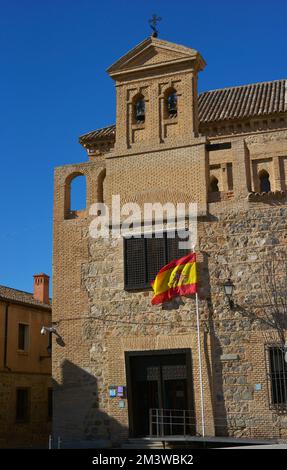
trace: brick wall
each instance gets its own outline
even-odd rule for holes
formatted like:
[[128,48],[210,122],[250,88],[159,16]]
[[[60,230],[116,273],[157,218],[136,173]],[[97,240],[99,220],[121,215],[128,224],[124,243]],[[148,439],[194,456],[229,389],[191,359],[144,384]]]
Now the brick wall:
[[[258,324],[253,324],[242,312],[258,302],[261,294],[259,281],[266,253],[285,249],[287,207],[252,207],[238,210],[235,203],[227,210],[214,210],[212,214],[199,224],[200,315],[202,323],[202,337],[207,424],[210,435],[215,427],[217,434],[226,433],[240,437],[285,437],[285,419],[269,410],[264,349],[264,338],[258,329]],[[54,368],[59,384],[58,391],[60,403],[64,401],[67,405],[55,419],[55,428],[69,439],[69,428],[74,438],[111,439],[115,441],[121,436],[127,436],[128,421],[127,408],[119,409],[117,401],[108,397],[108,386],[114,383],[126,385],[124,355],[125,351],[178,348],[188,347],[192,350],[196,414],[200,417],[200,398],[198,384],[198,365],[194,301],[190,299],[177,311],[162,311],[160,307],[152,307],[150,303],[152,292],[127,293],[123,289],[123,253],[122,240],[116,241],[87,239],[87,235],[82,232],[82,244],[88,243],[89,260],[82,263],[78,288],[88,297],[82,308],[70,310],[68,315],[55,316],[55,320],[62,318],[59,329],[64,335],[66,346],[60,350],[55,345]],[[224,298],[222,284],[230,275],[236,286],[235,299],[240,309],[231,312]],[[73,388],[73,394],[85,405],[77,407],[77,414],[67,412],[73,401],[68,402],[69,387]],[[65,372],[68,363],[83,376],[79,383],[72,375],[68,381]],[[65,272],[65,288],[69,297],[70,282],[69,273]],[[83,387],[83,397],[78,386],[83,382],[89,388]],[[262,383],[262,390],[255,391],[255,383]],[[196,424],[200,433],[200,421]]]
[[[130,79],[125,76],[121,82],[117,77],[117,144],[97,159],[96,152],[89,162],[57,168],[55,174],[53,312],[54,321],[59,321],[59,331],[66,345],[60,347],[54,343],[53,374],[55,385],[55,409],[54,432],[68,442],[91,441],[95,444],[119,443],[129,435],[128,400],[121,409],[117,400],[109,398],[109,386],[115,384],[126,385],[125,352],[135,351],[187,348],[191,350],[197,432],[201,434],[199,375],[194,299],[186,299],[178,310],[166,311],[150,305],[152,291],[128,292],[124,291],[123,254],[123,240],[89,238],[89,226],[92,219],[88,214],[89,205],[97,201],[99,174],[106,167],[105,200],[110,205],[112,195],[120,194],[122,202],[199,202],[198,236],[201,336],[203,355],[203,373],[207,434],[271,438],[286,438],[286,418],[269,410],[264,345],[265,339],[258,325],[243,314],[261,300],[260,277],[266,253],[286,251],[286,226],[285,163],[287,152],[287,133],[285,129],[253,129],[239,137],[230,127],[219,136],[214,132],[213,138],[197,137],[194,128],[197,110],[195,101],[190,111],[190,98],[183,82],[180,102],[184,113],[193,111],[187,136],[182,137],[179,120],[178,131],[161,141],[163,127],[157,101],[153,110],[151,102],[163,82],[191,80],[187,72],[176,70],[169,64],[161,77],[139,69]],[[138,141],[130,140],[129,104],[138,88],[148,87],[147,96],[149,109],[153,111],[153,125],[144,129]],[[67,184],[78,172],[87,176],[87,212],[67,216]],[[257,191],[257,169],[267,162],[272,190],[281,190],[280,199],[273,192],[268,199],[258,195],[258,201],[249,202],[250,191]],[[237,309],[230,310],[221,286],[229,276],[234,280]],[[209,177],[215,167],[221,177],[220,198],[208,195]],[[231,149],[213,152],[205,150],[207,143],[231,142]],[[261,390],[254,390],[257,383],[262,385]]]

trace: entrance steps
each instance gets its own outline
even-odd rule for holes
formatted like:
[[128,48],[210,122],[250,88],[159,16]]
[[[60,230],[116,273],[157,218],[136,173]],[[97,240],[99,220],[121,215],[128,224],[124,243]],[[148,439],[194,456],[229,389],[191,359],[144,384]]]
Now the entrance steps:
[[126,442],[122,444],[121,448],[126,449],[164,449],[164,445],[162,441],[158,440],[160,441],[151,440],[147,438],[131,438],[126,441]]

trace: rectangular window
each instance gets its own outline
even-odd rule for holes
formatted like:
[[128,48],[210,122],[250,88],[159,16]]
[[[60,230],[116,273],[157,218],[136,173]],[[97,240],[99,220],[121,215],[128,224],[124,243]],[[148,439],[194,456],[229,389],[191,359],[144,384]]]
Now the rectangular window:
[[48,420],[50,421],[52,419],[53,409],[53,390],[54,389],[50,388],[48,390]]
[[284,347],[273,346],[268,348],[269,362],[269,369],[270,391],[270,404],[272,408],[276,408],[282,411],[287,411],[287,364],[285,361],[285,351]]
[[48,341],[47,352],[50,357],[52,353],[52,334],[53,333],[49,332]]
[[222,142],[224,143],[206,144],[206,150],[210,152],[213,151],[215,151],[227,149],[231,149],[232,147],[231,142]]
[[160,269],[165,265],[174,259],[182,257],[188,254],[191,250],[183,249],[179,249],[179,237],[171,238],[167,238],[167,232],[164,232],[162,238],[156,238],[153,234],[153,238],[144,238],[144,234],[139,238],[124,238],[124,262],[125,284],[125,290],[145,289],[151,287],[151,283]]
[[28,388],[17,388],[16,391],[16,422],[25,422],[29,421],[30,415],[30,389]]
[[18,332],[18,350],[25,351],[29,350],[28,349],[29,333],[29,327],[28,325],[19,323]]

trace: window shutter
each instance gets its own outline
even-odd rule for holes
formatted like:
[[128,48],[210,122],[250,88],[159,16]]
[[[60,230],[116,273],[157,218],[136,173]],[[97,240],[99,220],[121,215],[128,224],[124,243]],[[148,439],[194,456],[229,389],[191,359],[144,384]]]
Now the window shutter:
[[156,276],[159,271],[166,263],[165,242],[165,238],[146,238],[147,260],[147,280],[149,284],[154,280]]
[[136,289],[146,287],[146,273],[145,250],[145,242],[144,238],[124,238],[125,260],[125,290]]
[[179,249],[179,242],[185,240],[181,240],[176,234],[176,238],[168,238],[167,236],[167,262],[169,262],[175,259],[178,259],[188,254],[190,250],[184,249]]
[[125,290],[141,289],[151,287],[151,283],[155,278],[160,269],[172,260],[180,258],[189,253],[189,250],[183,249],[179,249],[179,238],[167,238],[167,233],[163,233],[163,238],[144,238],[143,236],[140,238],[128,238],[124,239],[124,258],[125,280]]

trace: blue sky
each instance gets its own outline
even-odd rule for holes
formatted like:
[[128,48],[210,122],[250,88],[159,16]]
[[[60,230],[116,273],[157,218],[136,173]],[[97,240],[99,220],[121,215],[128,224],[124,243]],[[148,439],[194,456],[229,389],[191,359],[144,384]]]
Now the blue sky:
[[[206,70],[200,74],[199,91],[262,81],[285,78],[287,74],[286,33],[287,1],[283,0],[243,0],[239,1],[211,0],[197,2],[189,0],[54,0],[0,0],[0,46],[1,50],[0,69],[0,138],[1,177],[0,284],[32,291],[32,275],[37,272],[45,272],[51,275],[52,253],[53,173],[54,166],[86,161],[86,154],[78,143],[78,136],[90,130],[113,123],[115,119],[115,96],[113,82],[104,71],[118,58],[150,34],[148,20],[154,12],[163,18],[160,27],[160,38],[195,48],[200,51],[207,63]],[[81,204],[80,196],[76,203]]]

